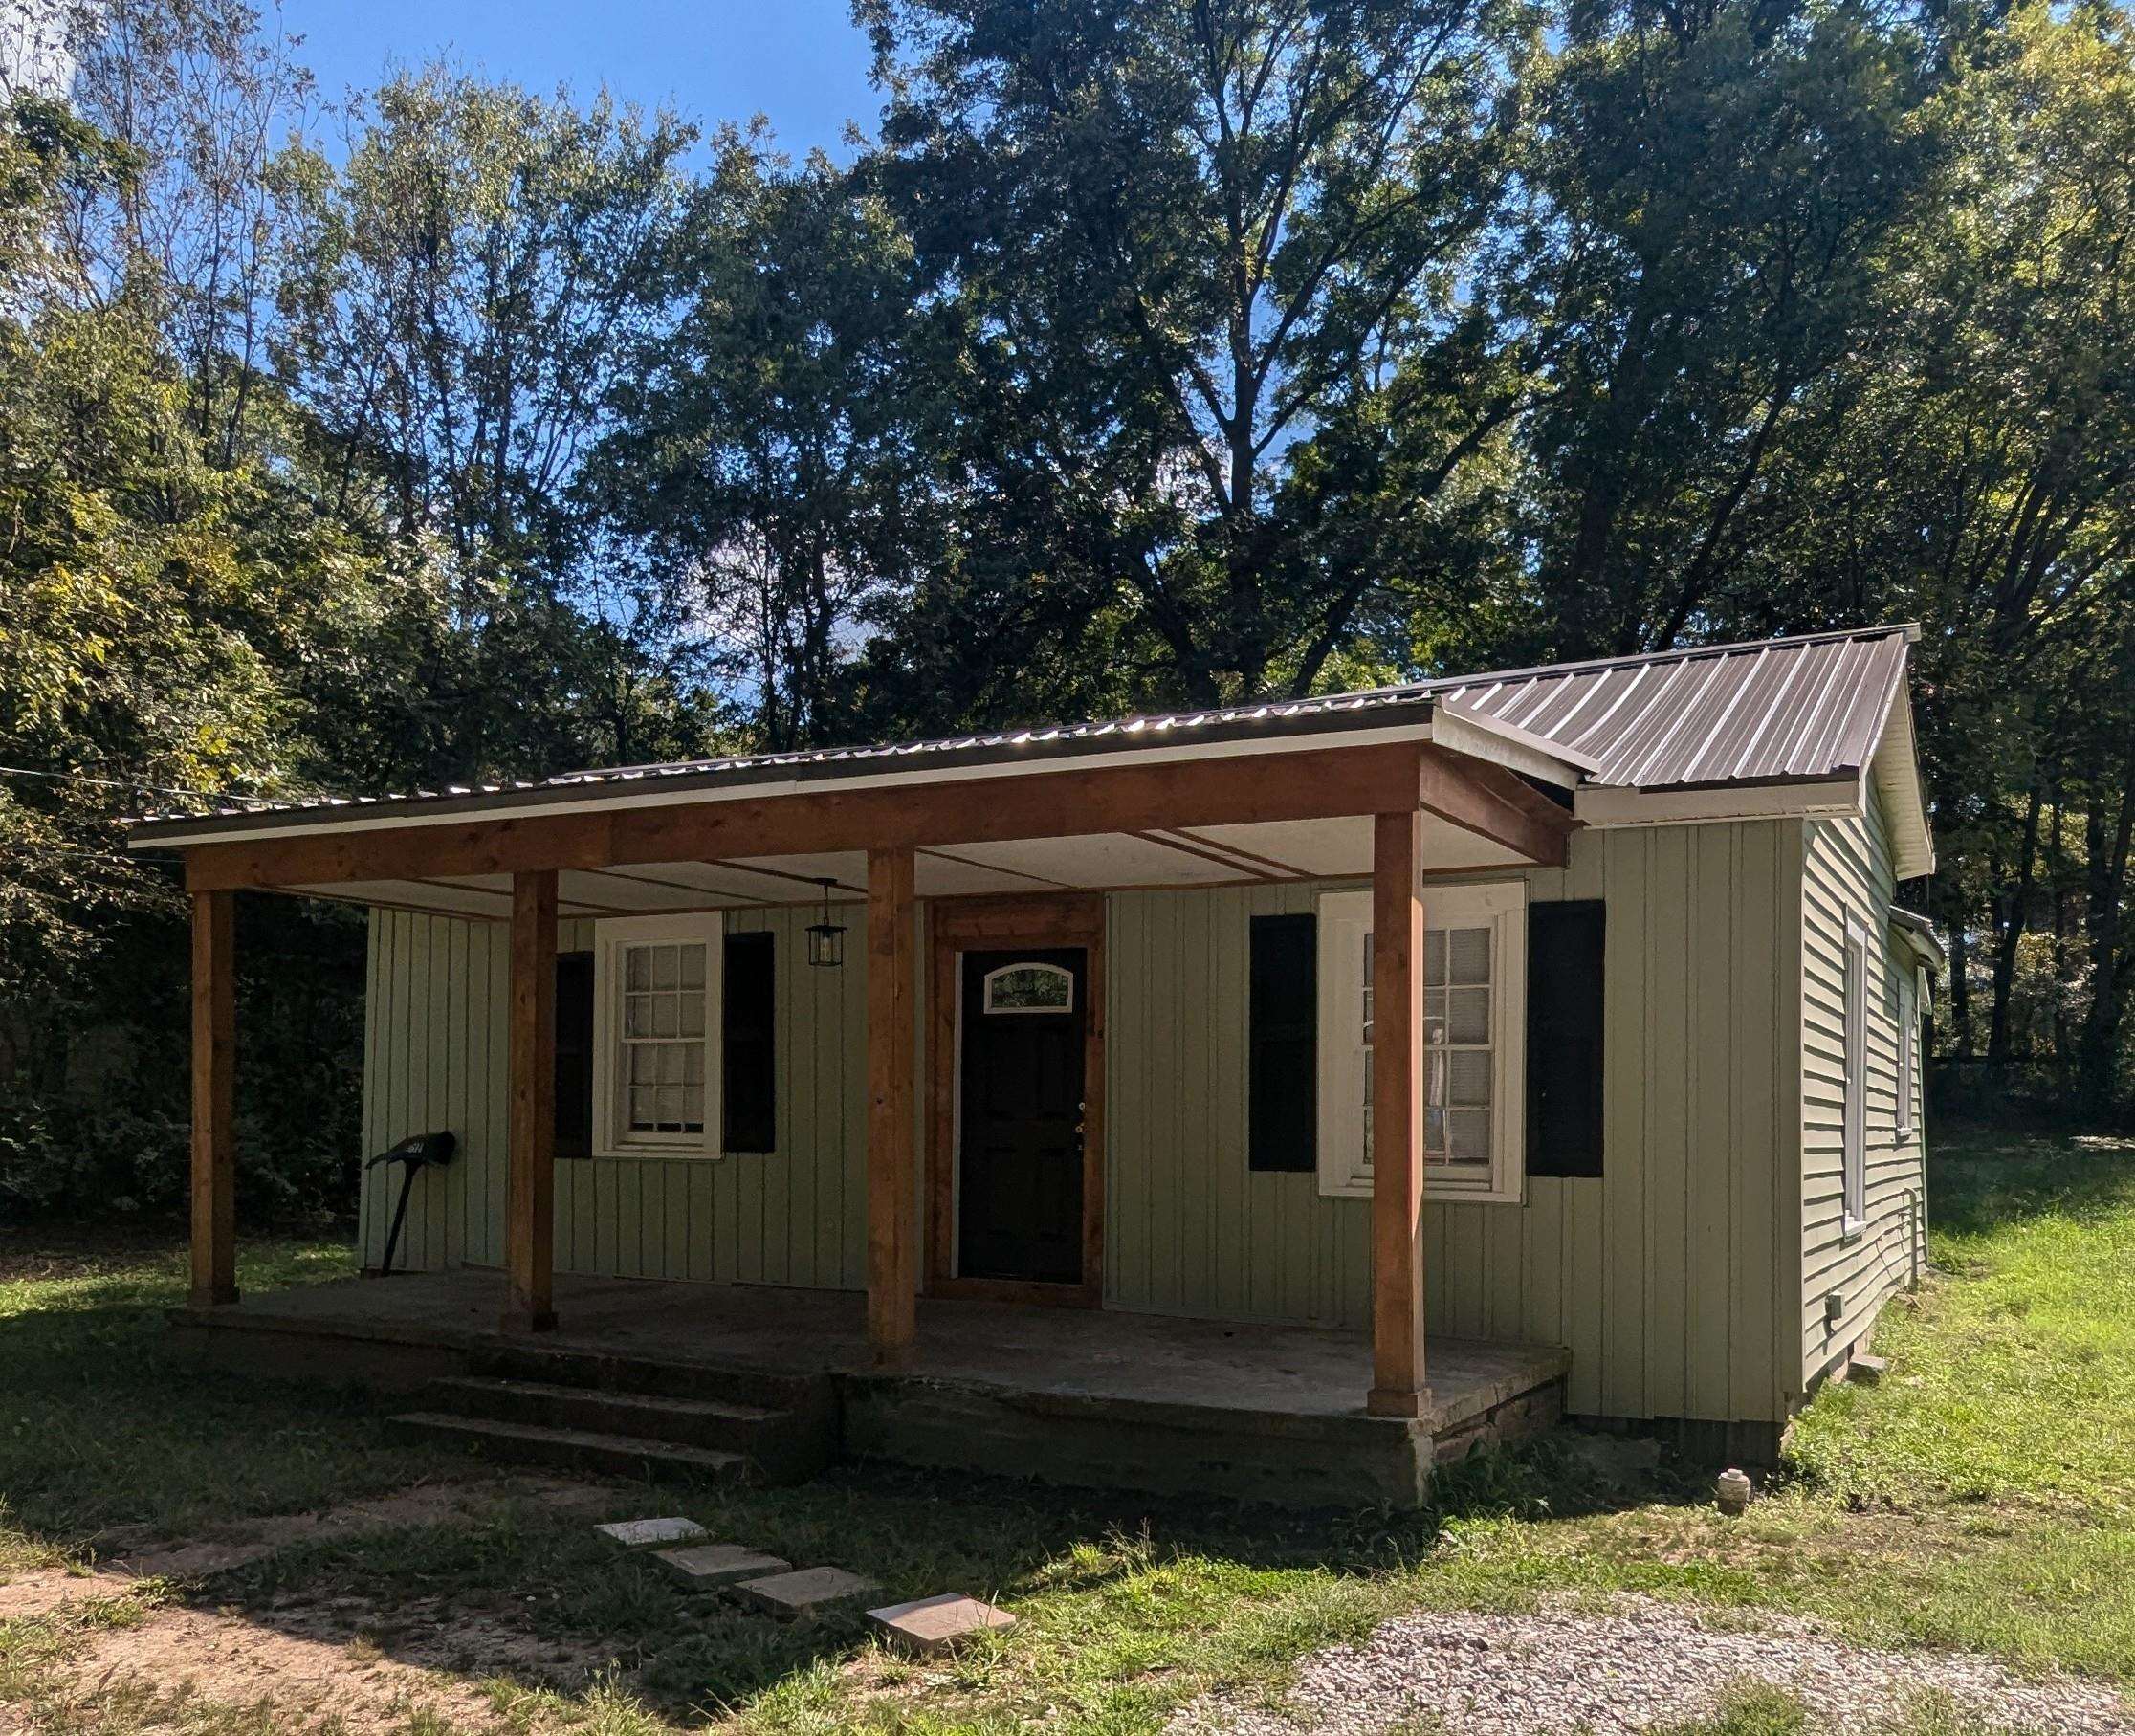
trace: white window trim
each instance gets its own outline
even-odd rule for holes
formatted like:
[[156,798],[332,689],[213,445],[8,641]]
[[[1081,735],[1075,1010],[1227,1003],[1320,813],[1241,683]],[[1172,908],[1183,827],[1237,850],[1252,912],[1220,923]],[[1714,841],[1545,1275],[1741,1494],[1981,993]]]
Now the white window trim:
[[[716,912],[680,915],[600,920],[595,926],[594,1111],[593,1151],[595,1157],[715,1157],[723,1156],[722,1039],[724,917]],[[620,1071],[616,1064],[620,1040],[620,1008],[624,978],[620,964],[621,950],[629,945],[664,941],[700,941],[706,946],[705,1073],[704,1129],[700,1135],[627,1134],[619,1111]]]
[[[1453,884],[1429,883],[1422,890],[1427,928],[1491,926],[1495,1032],[1492,1089],[1492,1154],[1488,1176],[1451,1175],[1442,1165],[1426,1164],[1426,1199],[1510,1203],[1524,1202],[1525,1166],[1527,922],[1529,889],[1525,880]],[[1373,1189],[1371,1165],[1347,1159],[1361,1148],[1363,1136],[1363,1050],[1343,1037],[1354,1024],[1361,994],[1362,937],[1371,931],[1373,893],[1364,890],[1323,892],[1318,898],[1318,1180],[1322,1196],[1370,1198]]]
[[1914,1098],[1917,1087],[1919,1017],[1916,970],[1907,962],[1899,971],[1897,996],[1898,1034],[1898,1073],[1895,1122],[1897,1139],[1909,1143],[1915,1134]]
[[1841,1185],[1842,1237],[1856,1240],[1866,1231],[1867,1057],[1869,933],[1858,916],[1849,913],[1844,930],[1842,986],[1842,1046]]

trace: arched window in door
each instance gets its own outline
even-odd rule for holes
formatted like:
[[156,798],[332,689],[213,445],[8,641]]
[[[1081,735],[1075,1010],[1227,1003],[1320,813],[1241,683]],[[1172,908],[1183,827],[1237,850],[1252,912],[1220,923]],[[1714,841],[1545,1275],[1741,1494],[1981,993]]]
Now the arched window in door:
[[1049,963],[1020,962],[994,969],[983,978],[982,1010],[986,1014],[1056,1014],[1074,1010],[1074,978],[1068,970]]

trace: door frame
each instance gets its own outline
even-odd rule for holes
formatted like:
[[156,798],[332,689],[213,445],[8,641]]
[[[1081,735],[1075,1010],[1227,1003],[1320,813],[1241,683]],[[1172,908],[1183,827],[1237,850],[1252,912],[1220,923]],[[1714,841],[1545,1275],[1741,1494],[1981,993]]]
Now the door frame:
[[[1102,894],[1077,892],[935,900],[930,904],[930,962],[927,1294],[1094,1308],[1102,1303],[1105,1205],[1105,902]],[[1068,1284],[960,1277],[955,1274],[957,1188],[959,1172],[957,1088],[960,1063],[962,997],[958,953],[1022,949],[1081,949],[1085,952],[1082,1282]]]

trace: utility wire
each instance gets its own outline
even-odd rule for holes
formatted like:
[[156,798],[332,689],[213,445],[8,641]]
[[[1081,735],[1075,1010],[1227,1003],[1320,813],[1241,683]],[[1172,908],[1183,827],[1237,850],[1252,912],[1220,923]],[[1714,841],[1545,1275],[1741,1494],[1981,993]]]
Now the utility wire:
[[0,765],[0,776],[24,777],[168,796],[192,797],[212,802],[261,802],[269,798],[239,795],[229,792],[211,792],[191,788],[165,786],[132,780],[112,780],[78,774]]

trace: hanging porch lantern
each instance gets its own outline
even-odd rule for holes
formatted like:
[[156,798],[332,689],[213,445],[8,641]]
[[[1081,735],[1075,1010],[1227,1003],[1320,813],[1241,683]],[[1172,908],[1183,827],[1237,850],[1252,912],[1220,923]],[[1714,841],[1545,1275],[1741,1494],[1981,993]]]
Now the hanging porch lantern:
[[813,968],[838,968],[842,966],[845,928],[831,920],[830,892],[838,883],[829,877],[818,881],[823,890],[823,906],[822,920],[806,928],[808,962]]

